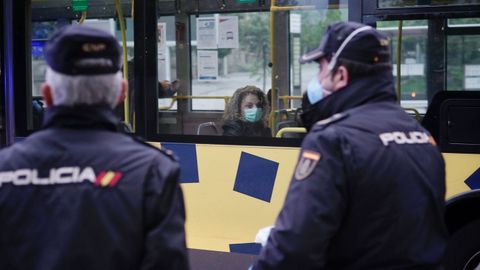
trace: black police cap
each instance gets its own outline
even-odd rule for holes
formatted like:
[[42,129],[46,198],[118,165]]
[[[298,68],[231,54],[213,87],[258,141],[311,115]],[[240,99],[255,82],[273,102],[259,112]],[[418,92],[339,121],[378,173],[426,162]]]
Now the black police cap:
[[334,57],[337,53],[336,57],[369,64],[386,63],[390,63],[390,55],[389,40],[387,36],[374,28],[359,23],[351,22],[340,22],[329,25],[321,40],[318,48],[312,51],[307,53],[301,57],[300,62],[302,64],[313,61],[317,61],[325,56]]
[[122,64],[122,56],[120,46],[115,38],[110,33],[97,29],[80,25],[70,25],[62,28],[52,35],[45,47],[44,51],[46,62],[54,71],[68,75],[91,75],[110,74],[118,72],[121,68]]

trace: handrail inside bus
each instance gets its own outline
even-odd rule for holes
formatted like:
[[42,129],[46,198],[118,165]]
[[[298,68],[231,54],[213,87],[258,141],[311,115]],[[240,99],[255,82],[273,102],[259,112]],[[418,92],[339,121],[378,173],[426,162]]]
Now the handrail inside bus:
[[[223,99],[226,105],[228,103],[231,97],[229,96],[196,96],[186,95],[184,96],[179,96],[165,97],[160,99],[172,99],[171,104],[168,106],[159,107],[160,110],[168,110],[172,108],[175,103],[179,100],[183,100],[204,99]],[[300,100],[303,98],[300,96],[279,96],[278,98],[284,102],[288,102],[288,100]],[[273,111],[273,113],[283,112],[283,111],[287,112],[291,112],[295,111],[295,108],[285,108],[287,109],[277,110]]]
[[281,129],[276,133],[275,137],[278,138],[282,138],[285,133],[307,133],[306,129],[303,127],[286,127]]
[[78,22],[79,24],[83,24],[87,17],[87,11],[82,11],[81,16],[81,17]]
[[[122,38],[123,60],[123,77],[127,82],[128,80],[128,70],[127,47],[126,28],[124,20],[123,10],[121,5],[120,0],[115,0],[115,6],[117,15],[119,22],[121,33]],[[124,106],[124,118],[126,123],[131,124],[131,119],[129,119],[129,94],[125,95]],[[135,131],[135,127],[133,126],[133,127]]]
[[[121,34],[122,38],[123,62],[123,76],[126,81],[128,81],[128,74],[127,51],[127,46],[126,29],[125,25],[124,20],[123,10],[121,5],[120,0],[115,0],[115,5],[117,16],[119,21]],[[129,95],[126,95],[124,102],[124,118],[126,123],[131,124],[133,119],[129,119]],[[87,10],[81,12],[81,17],[78,22],[79,24],[83,24],[87,17]],[[132,1],[132,10],[133,8],[133,0]],[[135,131],[135,127],[133,124],[133,128]],[[132,14],[133,16],[133,9]]]
[[278,99],[281,100],[282,104],[284,108],[288,108],[289,107],[288,105],[288,101],[293,100],[302,100],[302,96],[278,96]]
[[275,12],[279,11],[283,11],[300,10],[314,10],[317,8],[314,6],[309,5],[305,6],[271,6],[270,10]]
[[413,108],[402,108],[407,112],[412,112],[415,116],[416,119],[419,123],[421,120],[421,115],[417,109]]
[[403,21],[401,20],[400,19],[398,27],[397,40],[397,48],[396,57],[397,61],[396,72],[396,90],[399,104],[401,100],[401,59],[402,39]]
[[309,10],[316,9],[316,7],[311,5],[307,6],[276,6],[276,0],[271,0],[270,9],[270,29],[272,29],[270,32],[270,51],[271,49],[270,55],[271,59],[270,63],[272,63],[271,70],[272,77],[271,78],[271,112],[269,117],[269,121],[270,127],[272,131],[272,135],[275,135],[275,128],[276,124],[275,113],[277,110],[277,105],[276,101],[277,95],[276,80],[278,79],[278,75],[276,74],[275,55],[276,57],[275,44],[275,34],[273,30],[275,25],[275,15],[274,17],[275,12],[289,11],[294,10]]
[[276,4],[276,0],[271,0],[270,9],[270,26],[269,24],[270,30],[270,54],[271,60],[270,58],[271,68],[271,110],[269,118],[269,123],[272,134],[272,137],[275,133],[275,111],[277,110],[276,101],[277,94],[276,81],[278,77],[276,74],[276,66],[274,61],[276,54],[275,45],[275,41],[274,39],[275,35],[273,30],[275,25],[275,20],[274,16]]

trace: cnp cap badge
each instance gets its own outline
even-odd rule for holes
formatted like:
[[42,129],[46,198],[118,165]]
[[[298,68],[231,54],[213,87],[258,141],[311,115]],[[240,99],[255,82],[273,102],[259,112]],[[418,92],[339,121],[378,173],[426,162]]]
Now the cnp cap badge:
[[315,151],[310,151],[306,150],[308,151],[303,151],[300,159],[297,165],[294,176],[298,180],[302,180],[310,175],[319,161],[321,157],[320,153],[314,152]]

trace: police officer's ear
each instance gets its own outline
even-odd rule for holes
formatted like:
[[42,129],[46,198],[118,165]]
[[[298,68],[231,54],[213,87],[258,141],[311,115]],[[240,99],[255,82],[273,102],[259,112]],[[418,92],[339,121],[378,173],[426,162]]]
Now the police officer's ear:
[[53,98],[50,85],[46,84],[48,83],[43,83],[41,87],[41,91],[43,96],[43,98],[47,107],[49,107],[53,106]]
[[121,84],[121,90],[117,103],[117,105],[121,104],[125,99],[128,91],[128,82],[124,79],[122,79]]
[[340,65],[337,70],[333,76],[332,82],[334,83],[334,91],[341,89],[348,85],[349,80],[349,76],[348,71],[344,66]]

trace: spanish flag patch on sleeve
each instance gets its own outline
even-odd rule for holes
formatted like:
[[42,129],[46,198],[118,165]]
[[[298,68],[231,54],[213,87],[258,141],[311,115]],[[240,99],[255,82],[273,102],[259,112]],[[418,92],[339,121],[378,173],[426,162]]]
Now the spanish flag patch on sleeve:
[[319,161],[320,161],[321,157],[320,153],[308,150],[304,150],[301,155],[301,157],[298,163],[297,164],[294,176],[296,180],[302,180],[309,176],[313,171]]

